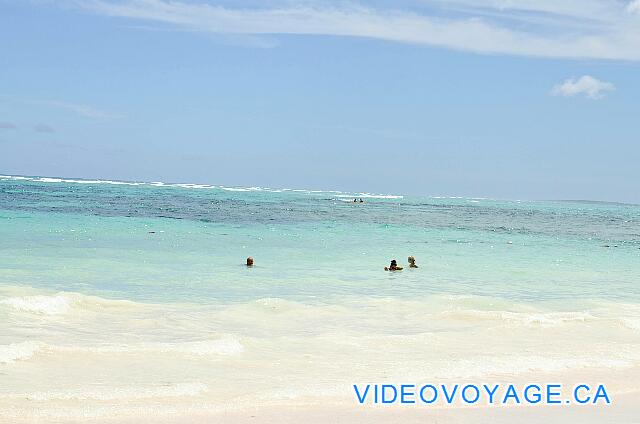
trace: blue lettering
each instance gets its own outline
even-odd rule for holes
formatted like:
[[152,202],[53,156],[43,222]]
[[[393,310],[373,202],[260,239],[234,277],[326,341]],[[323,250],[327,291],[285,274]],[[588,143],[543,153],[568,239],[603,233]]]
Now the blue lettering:
[[597,402],[600,398],[604,398],[607,404],[611,404],[610,398],[609,398],[605,388],[604,385],[600,384],[597,389],[596,393],[593,400],[593,404],[597,403]]
[[356,395],[360,404],[363,404],[365,401],[367,395],[370,388],[370,384],[367,384],[364,392],[361,396],[360,394],[360,390],[359,390],[357,385],[355,383],[353,386],[356,393]]
[[510,384],[505,395],[503,400],[503,404],[507,404],[509,399],[513,398],[517,404],[520,404],[520,400],[513,385],[514,384]]
[[[534,404],[540,403],[542,398],[540,386],[533,384],[534,385],[529,385],[525,388],[524,392],[524,396],[525,400],[529,403]],[[530,397],[529,391],[533,389],[535,389],[535,393],[533,393],[533,397],[534,398]]]
[[416,401],[412,399],[410,400],[406,400],[406,397],[411,396],[411,397],[415,396],[415,392],[412,390],[413,391],[408,391],[405,389],[415,389],[415,385],[401,385],[401,396],[400,394],[401,399],[401,403],[408,403],[412,404],[416,402]]
[[[422,386],[419,392],[420,399],[421,399],[423,403],[429,404],[433,403],[437,400],[438,396],[438,391],[436,387],[432,385],[428,384],[430,385],[426,385]],[[427,388],[431,389],[433,392],[433,397],[429,400],[427,400],[424,396],[424,392]]]
[[[499,402],[502,395],[501,384],[484,385],[469,384],[462,386],[458,384],[443,384],[437,385],[427,384],[420,386],[413,384],[353,384],[352,386],[359,404],[391,404],[395,403],[408,404],[415,404],[419,402],[426,404],[437,403],[441,390],[447,404],[454,404],[458,395],[465,404],[475,404],[480,402],[483,392],[488,395],[488,404]],[[572,402],[571,398],[561,399],[563,384],[547,384],[543,386],[536,384],[528,384],[521,393],[513,384],[509,384],[502,398],[501,404],[521,404],[523,401],[530,404],[538,404],[544,401],[548,404],[568,404]],[[578,384],[573,389],[573,400],[576,404],[595,404],[602,403],[611,404],[612,402],[604,384],[598,384],[595,395],[589,384]]]
[[[382,394],[381,392],[382,403],[385,404],[392,403],[396,401],[397,397],[397,390],[395,386],[393,385],[382,385],[381,390]],[[393,398],[389,400],[385,398],[387,397],[385,395],[386,393],[386,389],[392,389],[393,391]]]
[[493,390],[490,390],[488,385],[484,384],[483,386],[486,392],[488,393],[489,397],[489,404],[493,404],[493,399],[494,395],[498,389],[499,387],[499,385],[497,384],[493,386]]
[[[473,385],[466,385],[462,390],[462,397],[465,402],[469,404],[471,404],[475,403],[479,400],[480,396],[480,391],[477,386]],[[475,390],[475,397],[473,400],[469,400],[466,395],[467,389],[471,389]]]
[[584,385],[578,385],[574,390],[574,398],[577,403],[582,404],[588,403],[591,399],[590,395],[585,398],[581,398],[579,393],[580,389],[584,389],[588,392],[590,391],[590,387],[587,385],[582,384]]
[[459,386],[457,383],[454,387],[452,392],[450,396],[445,385],[441,385],[442,389],[444,393],[445,399],[446,399],[448,404],[451,404],[454,398],[456,393]]
[[560,404],[562,400],[558,399],[552,399],[552,396],[555,397],[562,395],[560,391],[552,392],[552,388],[557,389],[561,389],[562,385],[560,384],[550,384],[552,385],[547,385],[547,397],[546,395],[547,400],[547,404]]

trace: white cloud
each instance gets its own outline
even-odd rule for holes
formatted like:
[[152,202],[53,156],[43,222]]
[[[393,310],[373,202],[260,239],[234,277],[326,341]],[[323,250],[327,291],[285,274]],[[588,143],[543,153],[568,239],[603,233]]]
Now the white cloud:
[[591,99],[598,99],[604,97],[604,92],[615,90],[615,87],[612,83],[601,81],[589,75],[585,75],[577,79],[567,79],[561,84],[556,85],[552,90],[552,94],[568,97],[579,95],[583,95]]
[[627,11],[630,13],[639,13],[640,15],[640,0],[632,0],[627,6]]
[[423,0],[424,7],[402,6],[402,1],[393,2],[393,9],[365,7],[352,3],[306,0],[273,1],[260,8],[235,7],[222,6],[220,2],[209,2],[181,0],[74,0],[75,4],[91,12],[107,16],[156,22],[197,31],[219,34],[252,35],[279,34],[326,35],[373,38],[397,42],[420,44],[484,53],[569,58],[586,58],[640,60],[640,14],[629,13],[640,0],[625,4],[615,0]]

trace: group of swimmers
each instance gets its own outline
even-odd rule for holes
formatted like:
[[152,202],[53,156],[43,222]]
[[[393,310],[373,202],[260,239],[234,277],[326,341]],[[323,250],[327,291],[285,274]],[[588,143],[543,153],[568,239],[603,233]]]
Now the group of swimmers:
[[[384,267],[385,272],[386,271],[399,271],[403,269],[403,267],[397,265],[397,260],[393,259],[388,267]],[[416,266],[416,261],[414,256],[409,256],[408,259],[409,267],[412,268],[418,268],[417,264]],[[254,261],[253,257],[249,256],[246,260],[246,266],[249,267],[253,267],[254,263]]]
[[[398,271],[403,270],[403,267],[397,265],[397,260],[393,259],[388,267],[384,267],[385,272],[386,271]],[[418,268],[417,264],[416,263],[415,257],[409,255],[408,259],[409,267],[412,268]]]
[[358,201],[355,197],[353,200],[353,203],[364,203],[363,199],[361,197]]

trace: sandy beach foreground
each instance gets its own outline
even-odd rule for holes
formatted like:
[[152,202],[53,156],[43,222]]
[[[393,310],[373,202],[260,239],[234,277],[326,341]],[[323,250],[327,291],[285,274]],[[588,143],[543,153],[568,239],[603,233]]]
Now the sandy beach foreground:
[[[154,423],[171,424],[193,423],[198,424],[213,423],[248,424],[252,423],[309,424],[326,424],[331,423],[340,424],[391,423],[414,424],[452,424],[456,423],[495,424],[531,423],[560,424],[579,423],[583,424],[598,423],[635,424],[639,423],[640,409],[639,402],[640,394],[637,392],[617,397],[616,405],[607,408],[570,406],[512,407],[415,408],[359,408],[339,407],[327,408],[294,406],[254,410],[242,412],[230,412],[206,415],[200,414],[191,414],[153,419]],[[129,424],[140,422],[140,418],[127,420],[105,420],[104,423]]]
[[[358,405],[355,399],[329,400],[325,403],[319,403],[317,399],[292,399],[266,404],[238,403],[228,402],[222,406],[206,396],[153,398],[133,400],[135,396],[116,404],[112,401],[98,401],[89,398],[43,402],[38,399],[14,399],[11,405],[0,404],[0,423],[31,424],[36,423],[73,424],[77,423],[130,424],[144,422],[164,424],[192,424],[224,423],[235,424],[254,423],[311,424],[342,423],[347,424],[370,423],[436,424],[475,423],[507,424],[516,423],[605,423],[628,424],[637,423],[640,416],[640,391],[632,388],[640,379],[640,367],[621,371],[591,370],[580,372],[545,374],[532,374],[523,377],[530,383],[541,384],[546,381],[562,381],[564,386],[573,387],[581,382],[592,381],[605,382],[611,398],[611,404],[583,405],[543,405],[528,405],[524,402],[520,405],[465,405],[458,403],[451,405],[396,405],[391,406],[373,405]],[[524,387],[525,383],[513,383],[517,386]]]
[[539,406],[505,407],[412,408],[392,407],[364,407],[334,406],[320,407],[293,405],[219,412],[190,412],[157,414],[148,409],[142,410],[136,416],[91,418],[59,419],[50,417],[38,419],[13,417],[9,419],[0,419],[3,424],[52,423],[64,423],[71,424],[87,422],[107,424],[135,424],[143,422],[162,424],[208,424],[213,423],[248,424],[269,423],[292,424],[306,423],[311,424],[354,424],[377,423],[428,424],[452,424],[456,423],[497,424],[530,423],[561,424],[577,423],[586,424],[597,423],[638,424],[640,414],[640,391],[616,396],[615,404],[608,407],[578,406]]

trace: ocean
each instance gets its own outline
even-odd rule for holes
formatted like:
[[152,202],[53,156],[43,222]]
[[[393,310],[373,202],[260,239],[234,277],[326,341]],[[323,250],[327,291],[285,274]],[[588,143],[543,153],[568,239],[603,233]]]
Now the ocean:
[[[529,201],[435,196],[425,197],[330,191],[7,176],[0,178],[0,418],[50,421],[147,414],[179,414],[184,411],[220,411],[265,405],[354,404],[352,384],[393,382],[521,380],[533,375],[561,379],[578,374],[598,376],[620,393],[640,390],[640,380],[612,377],[640,370],[640,205],[582,201]],[[383,271],[392,258],[405,268],[400,272]],[[407,268],[407,256],[415,256],[419,269]],[[244,266],[247,256],[255,258],[254,268]]]

